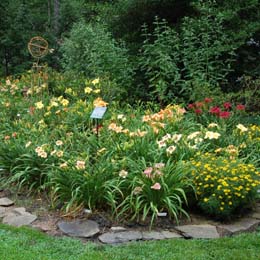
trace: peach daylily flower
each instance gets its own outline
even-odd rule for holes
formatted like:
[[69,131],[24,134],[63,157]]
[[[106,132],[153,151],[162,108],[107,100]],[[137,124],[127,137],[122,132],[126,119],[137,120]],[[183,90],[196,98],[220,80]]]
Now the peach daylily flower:
[[39,153],[44,150],[43,149],[41,146],[38,146],[35,150],[36,153]]
[[65,163],[61,163],[59,167],[62,168],[67,168],[68,167],[67,162],[63,162]]
[[201,132],[197,131],[195,132],[194,132],[188,135],[187,138],[188,140],[193,139],[198,136]]
[[119,172],[119,176],[123,178],[126,178],[128,174],[128,172],[124,170],[122,170]]
[[57,151],[55,150],[53,150],[50,154],[51,156],[55,155]]
[[125,134],[129,134],[130,130],[129,132],[129,129],[124,129],[121,131]]
[[171,134],[167,133],[167,134],[163,136],[161,140],[163,141],[167,141],[167,140],[171,139],[172,135],[171,137]]
[[80,161],[79,159],[76,163],[76,168],[79,170],[84,170],[85,168],[85,161]]
[[61,140],[57,140],[55,144],[58,146],[64,145],[63,144],[63,142]]
[[147,133],[147,131],[141,131],[139,128],[135,134],[137,136],[142,137],[146,135]]
[[111,123],[108,127],[108,129],[116,132],[117,133],[121,133],[123,131],[123,127],[121,126],[117,126],[115,123]]
[[117,126],[115,123],[111,123],[108,127],[109,130],[114,130],[118,127]]
[[6,81],[6,85],[9,86],[11,85],[11,82],[8,78]]
[[156,169],[158,170],[155,170],[154,175],[162,176],[163,174],[160,170]]
[[172,137],[172,141],[175,141],[173,142],[178,143],[180,140],[182,136],[182,134],[174,134]]
[[124,115],[123,114],[119,114],[118,116],[117,114],[117,119],[123,119],[124,117]]
[[216,132],[208,131],[207,131],[204,138],[207,139],[218,139],[220,136],[220,134]]
[[62,157],[64,152],[60,150],[56,152],[56,156],[60,158],[61,157]]
[[156,127],[152,127],[154,133],[157,134],[159,133],[159,129]]
[[136,187],[135,187],[133,191],[134,195],[136,195],[142,192],[142,187],[138,186]]
[[142,119],[142,122],[146,122],[150,121],[150,115],[144,115]]
[[166,165],[163,163],[157,163],[153,166],[157,169],[159,169],[164,167]]
[[38,156],[42,158],[47,158],[47,153],[44,151],[42,151],[38,153]]
[[186,110],[184,108],[176,107],[176,111],[177,115],[181,115],[181,116],[185,114],[186,112]]
[[159,141],[157,141],[157,143],[159,147],[159,148],[166,147],[166,145],[165,141],[161,140]]
[[105,107],[109,104],[101,99],[103,98],[98,97],[100,98],[95,99],[93,103],[94,107]]
[[167,154],[171,154],[176,150],[176,146],[172,146],[174,145],[170,146],[166,149]]

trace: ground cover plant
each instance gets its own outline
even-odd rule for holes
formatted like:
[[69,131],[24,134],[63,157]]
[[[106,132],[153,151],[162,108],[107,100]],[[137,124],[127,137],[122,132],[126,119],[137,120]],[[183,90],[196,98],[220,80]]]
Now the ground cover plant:
[[[159,213],[166,213],[178,223],[179,217],[188,216],[188,208],[197,204],[204,213],[220,219],[226,219],[244,208],[253,207],[260,184],[259,162],[260,142],[260,125],[241,123],[247,112],[244,104],[210,97],[188,104],[169,104],[164,106],[149,102],[131,105],[113,100],[113,90],[107,77],[91,78],[80,77],[72,79],[66,75],[53,72],[49,81],[44,81],[43,75],[39,75],[41,84],[36,86],[31,84],[31,75],[29,71],[18,78],[2,79],[0,87],[1,116],[0,121],[0,159],[1,177],[8,184],[14,184],[27,188],[33,192],[47,191],[54,205],[61,205],[67,213],[79,211],[85,208],[109,211],[114,218],[121,220],[133,220],[154,223]],[[103,119],[97,122],[89,117],[95,107],[105,107],[109,108]]]

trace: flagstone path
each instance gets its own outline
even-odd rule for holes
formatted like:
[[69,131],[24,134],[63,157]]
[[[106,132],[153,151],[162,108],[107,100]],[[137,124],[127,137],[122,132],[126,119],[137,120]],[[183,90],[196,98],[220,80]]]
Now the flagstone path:
[[52,235],[66,235],[96,242],[106,244],[118,244],[132,241],[149,240],[176,239],[211,239],[226,236],[230,236],[244,232],[250,232],[255,231],[260,224],[260,201],[256,206],[253,212],[246,216],[229,224],[225,224],[217,222],[203,220],[197,221],[191,221],[184,225],[175,226],[173,225],[168,228],[157,228],[154,230],[150,230],[146,227],[141,228],[133,227],[126,227],[118,225],[110,226],[103,227],[96,221],[88,219],[92,212],[85,210],[83,217],[77,219],[69,220],[60,218],[47,214],[44,219],[38,218],[36,215],[29,212],[23,207],[16,206],[14,201],[13,201],[7,197],[2,197],[0,200],[0,219],[2,219],[2,223],[18,227],[26,225],[35,228]]

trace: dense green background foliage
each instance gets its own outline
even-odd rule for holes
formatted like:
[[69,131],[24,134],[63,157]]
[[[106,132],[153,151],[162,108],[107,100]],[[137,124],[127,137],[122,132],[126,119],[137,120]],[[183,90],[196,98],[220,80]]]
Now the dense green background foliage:
[[[48,41],[51,48],[55,49],[54,53],[45,57],[41,62],[46,62],[52,67],[58,70],[72,70],[77,73],[82,72],[90,77],[103,74],[115,83],[115,93],[119,87],[123,93],[127,93],[131,101],[138,99],[158,101],[162,104],[172,100],[185,101],[194,100],[202,93],[213,93],[220,88],[226,92],[236,92],[242,89],[248,90],[241,77],[249,75],[253,81],[259,78],[260,26],[260,5],[258,0],[244,0],[234,1],[210,0],[206,1],[178,0],[163,1],[155,0],[105,0],[101,1],[93,0],[50,0],[46,1],[32,0],[7,0],[0,3],[0,76],[18,74],[30,69],[33,59],[28,53],[27,44],[31,37],[38,35],[45,37]],[[259,92],[254,92],[249,88],[249,95],[259,98]],[[125,99],[126,95],[122,95],[120,100]],[[252,110],[259,108],[253,105]],[[236,99],[237,95],[232,96]]]
[[100,76],[109,78],[125,88],[130,87],[132,78],[132,69],[129,63],[129,58],[127,54],[127,50],[113,39],[111,35],[102,24],[87,24],[83,22],[79,22],[73,26],[69,36],[64,41],[62,47],[64,69],[73,71],[76,73],[81,73],[86,76],[95,78]]

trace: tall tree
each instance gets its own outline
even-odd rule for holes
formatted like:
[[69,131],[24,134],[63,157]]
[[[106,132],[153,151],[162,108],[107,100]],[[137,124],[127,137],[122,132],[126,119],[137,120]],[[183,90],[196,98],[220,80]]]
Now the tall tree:
[[53,12],[53,21],[54,33],[57,37],[58,36],[60,28],[60,1],[58,0],[54,0],[53,5],[54,5]]
[[1,24],[0,31],[0,60],[2,61],[0,64],[0,75],[3,74],[8,75],[9,73],[9,57],[7,49],[8,44],[6,34],[6,32],[8,25],[7,6],[2,3],[4,2],[0,2],[0,26]]

